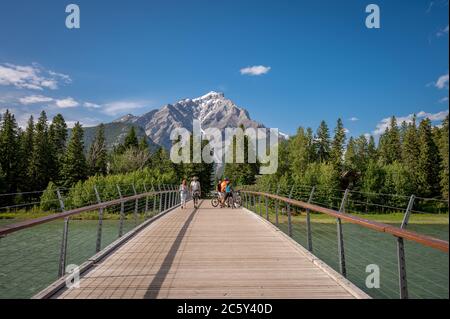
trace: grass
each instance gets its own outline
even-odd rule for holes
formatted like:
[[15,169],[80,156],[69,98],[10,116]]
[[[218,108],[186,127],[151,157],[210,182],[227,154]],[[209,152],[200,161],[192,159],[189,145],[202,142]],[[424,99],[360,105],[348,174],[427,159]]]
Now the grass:
[[[424,214],[412,214],[410,217],[409,224],[424,224],[449,225],[449,214],[429,214],[422,213]],[[351,215],[366,219],[373,221],[390,224],[396,224],[402,222],[404,214],[399,212],[397,213],[382,214],[372,213],[356,214],[352,213]],[[311,213],[311,221],[318,223],[336,223],[336,218],[325,214],[317,213]],[[301,210],[295,211],[293,208],[292,221],[306,219],[306,213],[304,210],[300,211]],[[273,221],[275,218],[275,211],[273,208],[269,208],[269,218]],[[279,220],[281,221],[287,218],[286,214],[281,214],[281,207],[280,205],[279,214]],[[250,207],[253,211],[260,212],[259,207],[257,203],[256,207]],[[265,216],[265,207],[262,203],[262,215]]]

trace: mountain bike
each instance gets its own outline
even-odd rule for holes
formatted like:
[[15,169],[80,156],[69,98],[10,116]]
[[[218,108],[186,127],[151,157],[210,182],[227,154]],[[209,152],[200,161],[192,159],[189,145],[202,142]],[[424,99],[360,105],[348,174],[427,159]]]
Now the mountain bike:
[[220,203],[220,194],[217,192],[216,191],[213,195],[213,196],[211,200],[211,204],[213,207],[217,207]]

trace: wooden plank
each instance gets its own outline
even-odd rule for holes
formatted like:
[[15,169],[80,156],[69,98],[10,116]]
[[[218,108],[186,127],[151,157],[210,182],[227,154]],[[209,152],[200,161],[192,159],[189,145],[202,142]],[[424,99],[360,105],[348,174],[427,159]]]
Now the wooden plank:
[[164,216],[144,229],[133,238],[82,276],[79,288],[66,289],[57,293],[54,298],[178,298],[186,299],[195,298],[343,298],[368,297],[356,287],[348,287],[315,263],[298,247],[281,235],[279,231],[257,219],[250,213],[242,209],[217,209],[210,207],[208,202],[203,202],[200,209],[178,209]]

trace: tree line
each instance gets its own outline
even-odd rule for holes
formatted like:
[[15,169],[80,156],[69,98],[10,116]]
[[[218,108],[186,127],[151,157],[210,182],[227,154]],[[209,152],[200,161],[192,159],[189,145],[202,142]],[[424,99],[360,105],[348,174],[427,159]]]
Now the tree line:
[[339,118],[332,138],[326,121],[322,121],[315,134],[311,128],[298,128],[297,133],[286,141],[279,142],[279,168],[277,174],[261,176],[256,183],[262,187],[279,184],[288,185],[308,185],[321,187],[325,189],[350,189],[367,193],[381,193],[403,195],[409,195],[413,194],[426,198],[435,198],[448,199],[449,158],[449,143],[448,116],[439,126],[433,126],[430,119],[426,118],[417,123],[417,117],[413,117],[411,123],[403,122],[398,124],[394,115],[384,132],[380,137],[377,145],[373,136],[350,137],[347,142],[346,132],[341,119]]
[[[183,178],[190,178],[195,175],[199,176],[207,192],[211,183],[212,165],[203,163],[181,164],[173,164],[166,150],[160,147],[155,150],[150,150],[145,137],[139,140],[136,134],[135,128],[131,126],[123,142],[111,150],[107,149],[103,124],[98,125],[94,140],[87,150],[83,141],[84,132],[81,124],[77,121],[71,131],[70,138],[68,128],[63,116],[58,113],[50,122],[43,110],[37,120],[37,123],[31,115],[25,129],[19,127],[14,115],[7,109],[0,119],[0,194],[22,193],[40,191],[50,187],[62,187],[69,188],[96,176],[117,175],[141,176],[131,174],[145,169],[153,171],[144,175],[165,183],[178,183]],[[10,205],[34,196],[30,194],[29,196],[18,195],[17,198],[11,197],[0,198],[1,206]]]

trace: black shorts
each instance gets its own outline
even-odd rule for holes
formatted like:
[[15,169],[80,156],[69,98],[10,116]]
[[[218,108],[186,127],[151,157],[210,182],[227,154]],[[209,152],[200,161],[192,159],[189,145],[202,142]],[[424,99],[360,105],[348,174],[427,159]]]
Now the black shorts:
[[232,197],[232,193],[230,192],[228,193],[226,193],[225,196],[225,200],[226,200],[230,197]]

